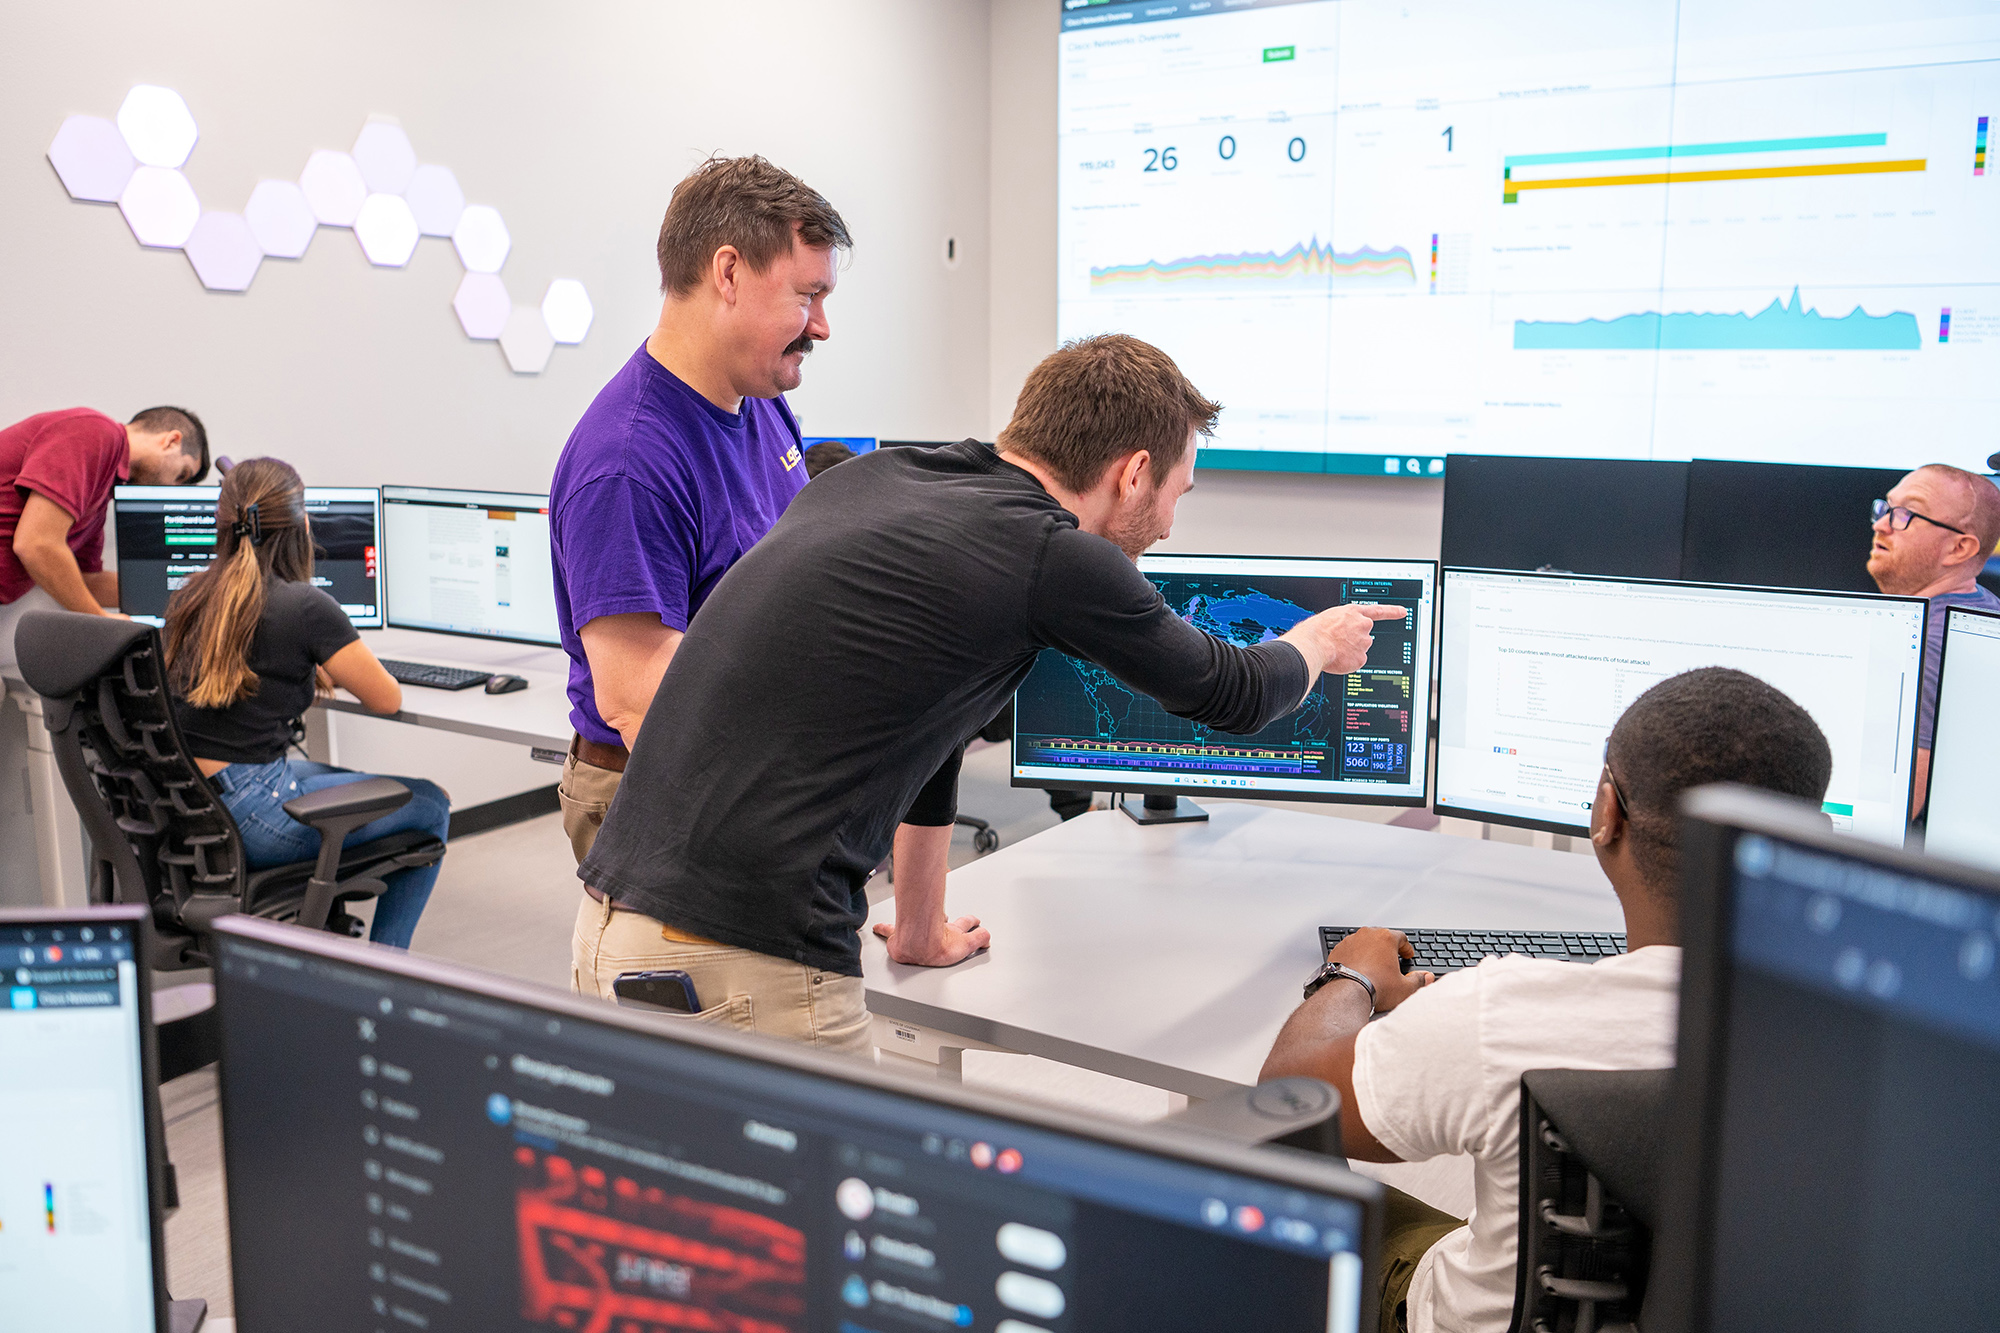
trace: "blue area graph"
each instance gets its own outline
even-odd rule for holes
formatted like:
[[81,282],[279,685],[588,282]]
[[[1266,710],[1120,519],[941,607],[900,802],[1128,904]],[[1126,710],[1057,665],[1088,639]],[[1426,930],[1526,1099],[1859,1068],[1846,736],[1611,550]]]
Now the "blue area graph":
[[1872,316],[1858,306],[1845,316],[1829,317],[1803,305],[1796,286],[1788,303],[1775,299],[1755,316],[1742,313],[1640,312],[1607,320],[1589,319],[1572,322],[1515,321],[1513,346],[1517,350],[1789,350],[1914,351],[1922,342],[1916,315],[1904,311]]

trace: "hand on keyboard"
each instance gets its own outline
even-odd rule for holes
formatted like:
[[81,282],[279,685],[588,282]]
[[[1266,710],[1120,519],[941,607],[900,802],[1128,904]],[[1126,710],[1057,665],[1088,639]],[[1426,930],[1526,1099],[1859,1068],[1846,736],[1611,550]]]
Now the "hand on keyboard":
[[1391,1011],[1422,987],[1434,981],[1436,977],[1429,971],[1406,970],[1414,953],[1411,943],[1402,931],[1368,926],[1351,932],[1330,951],[1329,958],[1365,974],[1376,987],[1375,1008],[1378,1013]]

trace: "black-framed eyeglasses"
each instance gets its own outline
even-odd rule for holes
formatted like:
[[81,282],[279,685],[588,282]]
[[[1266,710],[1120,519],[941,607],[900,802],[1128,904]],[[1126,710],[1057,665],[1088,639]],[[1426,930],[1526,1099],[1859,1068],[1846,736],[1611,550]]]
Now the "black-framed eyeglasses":
[[1621,816],[1629,821],[1630,815],[1628,803],[1616,776],[1609,764],[1609,740],[1606,741],[1603,766],[1604,779],[1611,786],[1616,804]]
[[1884,499],[1877,499],[1871,503],[1871,522],[1880,522],[1886,515],[1890,520],[1891,529],[1897,531],[1907,530],[1913,520],[1919,520],[1959,535],[1971,535],[1964,529],[1943,522],[1904,506],[1892,506]]

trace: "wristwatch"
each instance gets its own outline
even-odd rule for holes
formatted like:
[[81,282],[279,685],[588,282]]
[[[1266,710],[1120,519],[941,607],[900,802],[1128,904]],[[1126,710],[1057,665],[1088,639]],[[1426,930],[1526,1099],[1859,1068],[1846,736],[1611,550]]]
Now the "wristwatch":
[[1376,989],[1372,981],[1362,973],[1343,964],[1329,960],[1309,978],[1304,988],[1304,996],[1309,999],[1324,985],[1335,979],[1347,979],[1358,983],[1367,992],[1372,1016],[1376,1011]]

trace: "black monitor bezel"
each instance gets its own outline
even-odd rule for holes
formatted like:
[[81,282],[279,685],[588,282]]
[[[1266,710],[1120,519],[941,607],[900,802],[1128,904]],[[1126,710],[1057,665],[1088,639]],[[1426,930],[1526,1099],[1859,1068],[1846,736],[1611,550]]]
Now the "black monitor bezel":
[[[878,1070],[873,1064],[760,1035],[654,1017],[603,1001],[438,959],[244,915],[230,915],[215,922],[216,933],[435,986],[652,1038],[667,1046],[683,1044],[726,1057],[774,1066],[791,1073],[837,1080],[891,1096],[932,1101],[957,1110],[1201,1166],[1352,1201],[1361,1209],[1362,1311],[1365,1326],[1371,1292],[1378,1290],[1384,1186],[1335,1160],[1292,1150],[1249,1147],[1160,1124],[1134,1125],[1082,1116],[1058,1107],[938,1081],[912,1079]],[[231,1219],[248,1213],[233,1206],[239,1192],[252,1186],[242,1171],[229,1169],[227,1121],[230,1078],[250,1074],[228,1069],[226,1060],[219,1067],[226,1177]],[[219,965],[215,972],[218,1013],[227,1049],[230,973]]]
[[[1435,749],[1434,766],[1442,768],[1443,707],[1447,696],[1442,678],[1445,629],[1446,584],[1451,574],[1495,574],[1512,577],[1741,592],[1763,595],[1790,595],[1920,604],[1924,610],[1923,630],[1928,631],[1929,600],[1919,597],[1805,588],[1781,588],[1752,585],[1703,583],[1699,581],[1631,578],[1550,571],[1534,571],[1446,566],[1440,572],[1437,594],[1435,680],[1437,703],[1434,727],[1439,743]],[[1444,804],[1435,771],[1431,781],[1433,813],[1443,816],[1574,837],[1589,835],[1588,820],[1580,825],[1481,810],[1475,807]],[[1905,771],[1904,807],[1907,812],[1917,750],[1914,726]]]
[[[1170,783],[1024,778],[1016,774],[1019,730],[1019,709],[1016,701],[1009,762],[1010,787],[1054,791],[1109,791],[1140,795],[1175,795],[1197,800],[1250,800],[1418,808],[1427,808],[1435,790],[1430,741],[1431,702],[1429,698],[1412,701],[1412,764],[1423,775],[1422,790],[1414,795],[1378,796],[1359,794],[1264,790]],[[1165,551],[1148,553],[1171,559],[1289,561],[1305,563],[1400,564],[1431,567],[1432,614],[1426,677],[1434,695],[1439,643],[1439,615],[1442,604],[1441,568],[1437,560],[1419,558],[1328,556],[1256,555]]]
[[160,1097],[158,1042],[152,1014],[151,910],[143,905],[107,904],[80,908],[0,907],[0,926],[93,926],[103,923],[127,924],[132,930],[132,951],[136,972],[137,1018],[140,1026],[141,1094],[145,1147],[155,1333],[170,1333],[170,1312],[164,1227],[168,1156]]
[[[383,627],[407,632],[443,635],[489,642],[511,643],[546,649],[562,650],[560,627],[554,641],[512,635],[484,633],[397,622],[394,600],[386,577],[381,580],[384,612]],[[414,490],[471,495],[488,495],[530,498],[539,495],[543,502],[540,511],[551,516],[551,496],[541,493],[455,488],[391,485],[378,486],[378,514],[383,514],[389,502],[386,492],[390,490]],[[380,522],[384,570],[395,559],[383,517]]]
[[1711,1327],[1715,1298],[1712,1290],[1714,1221],[1719,1202],[1718,1145],[1723,1121],[1733,967],[1729,953],[1734,911],[1734,853],[1739,837],[1753,833],[2000,899],[2000,875],[1836,832],[1819,812],[1800,802],[1757,789],[1716,785],[1689,792],[1682,805],[1680,904],[1682,963],[1677,1042],[1677,1069],[1661,1139],[1661,1198],[1646,1313],[1648,1330],[1689,1333]]
[[1935,770],[1938,744],[1943,730],[1938,724],[1943,712],[1944,685],[1952,635],[1951,631],[1953,618],[1959,616],[1982,619],[2000,624],[2000,612],[1992,612],[1970,607],[1948,606],[1945,610],[1945,627],[1941,637],[1937,693],[1933,703],[1933,743],[1931,749],[1931,765],[1926,774],[1926,803],[1923,811],[1926,833],[1928,829],[1929,802],[1936,792],[1928,781]]
[[[373,486],[313,486],[303,487],[309,501],[313,492],[334,490],[367,491],[373,494],[373,519],[377,551],[376,575],[378,588],[377,614],[360,622],[348,617],[356,629],[379,629],[387,625],[387,582],[383,565],[383,530],[381,488]],[[113,508],[109,519],[115,532],[117,517],[116,507],[119,491],[136,489],[185,491],[193,495],[205,494],[211,505],[219,503],[219,486],[159,487],[122,483],[113,488],[112,504]],[[123,612],[122,593],[119,611]]]

